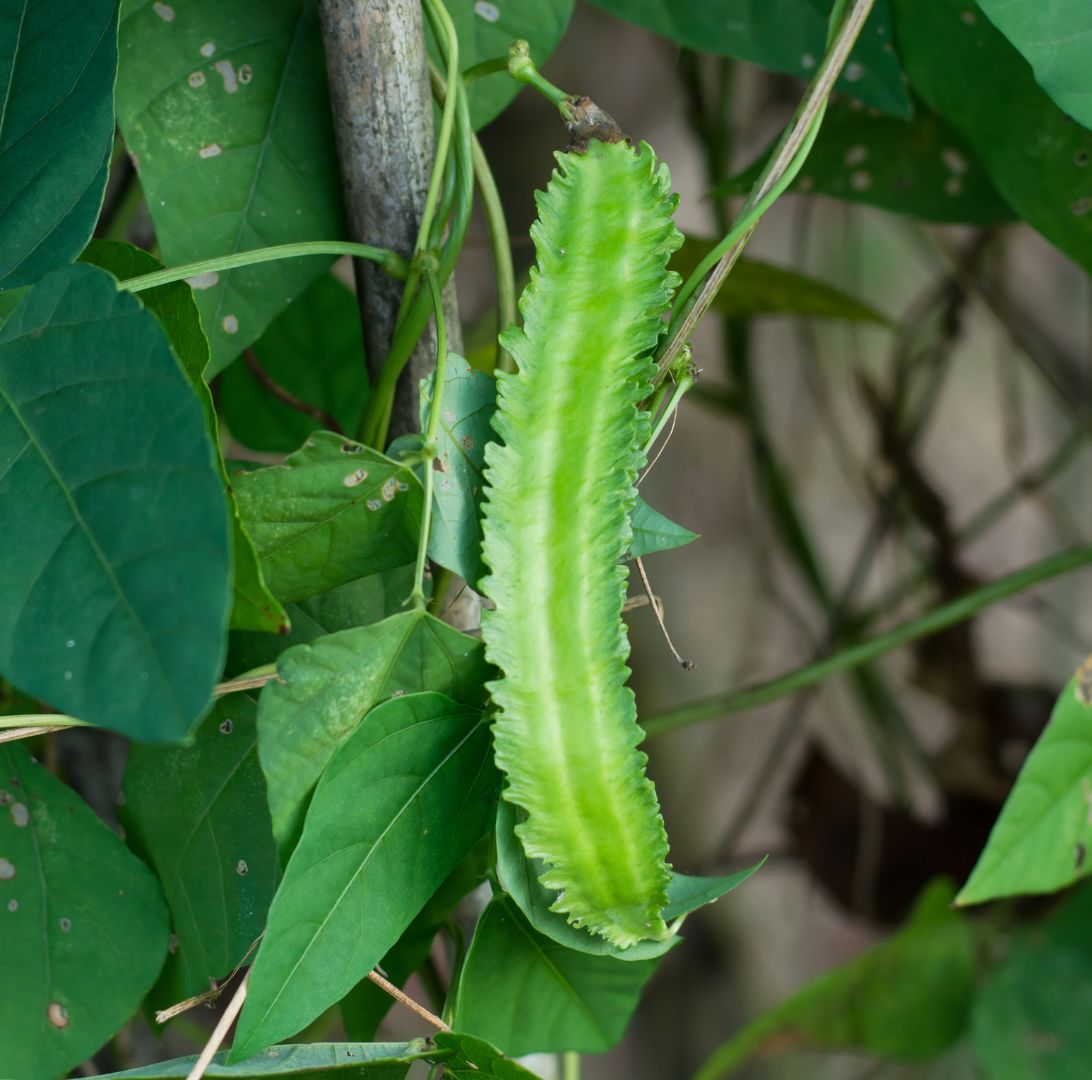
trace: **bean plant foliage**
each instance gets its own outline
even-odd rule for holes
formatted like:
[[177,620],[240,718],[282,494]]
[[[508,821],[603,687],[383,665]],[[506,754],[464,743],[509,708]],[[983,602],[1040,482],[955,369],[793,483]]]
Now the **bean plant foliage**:
[[[414,38],[423,86],[431,75],[438,138],[416,246],[396,252],[348,229],[359,177],[341,172],[325,63],[339,32],[321,0],[0,0],[0,798],[0,1077],[23,1080],[94,1074],[122,1077],[531,1076],[520,1055],[565,1054],[566,1075],[621,1041],[646,986],[674,954],[694,948],[693,914],[765,871],[753,858],[704,875],[674,856],[644,749],[643,711],[628,683],[627,593],[660,616],[643,561],[700,539],[638,497],[637,483],[699,375],[689,337],[707,311],[737,328],[760,316],[837,320],[889,334],[893,320],[866,301],[793,268],[736,257],[767,210],[789,188],[932,222],[987,228],[1021,219],[1083,268],[1092,269],[1092,27],[1086,0],[1054,0],[1048,34],[1035,4],[994,0],[794,0],[731,6],[696,0],[593,0],[601,15],[641,26],[691,63],[696,52],[794,77],[802,106],[766,153],[708,176],[712,198],[745,197],[719,235],[682,237],[668,160],[608,116],[613,103],[558,89],[537,70],[566,36],[572,0],[525,4],[424,0]],[[1092,677],[1086,664],[1069,683],[967,883],[933,883],[900,933],[727,1039],[697,1073],[710,1080],[778,1047],[812,1046],[922,1063],[967,1051],[990,1077],[1018,1076],[990,1033],[1049,1027],[1037,973],[1088,900],[1079,888],[1040,938],[1023,937],[977,981],[974,954],[986,931],[957,906],[1072,887],[1089,874]],[[530,277],[518,304],[505,216],[477,134],[527,86],[557,123],[557,170],[540,178]],[[476,183],[494,254],[497,335],[459,356],[441,297],[459,260]],[[985,587],[801,679],[855,667],[1036,582],[1092,561],[1086,546]],[[385,363],[368,363],[345,255],[375,264],[404,290]],[[394,392],[410,353],[435,341],[416,431],[392,427]],[[58,746],[98,746],[125,770],[105,803]],[[401,986],[410,985],[414,1039],[373,1041]],[[135,1059],[131,1031],[144,1027],[195,1053]],[[223,1010],[216,1033],[192,1022],[203,1002]]]

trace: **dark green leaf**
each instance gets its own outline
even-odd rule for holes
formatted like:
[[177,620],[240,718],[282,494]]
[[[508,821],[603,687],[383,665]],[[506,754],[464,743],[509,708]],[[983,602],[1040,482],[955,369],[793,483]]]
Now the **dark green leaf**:
[[668,904],[663,913],[664,920],[673,920],[714,902],[741,884],[760,869],[765,862],[765,857],[753,866],[729,875],[714,877],[684,875],[674,872],[668,890]]
[[[434,512],[429,542],[429,557],[438,564],[456,572],[474,587],[482,571],[480,507],[484,485],[483,477],[485,444],[496,438],[489,423],[496,406],[496,382],[492,377],[473,369],[460,355],[448,354],[435,464],[434,491]],[[427,412],[427,397],[422,395],[422,413]]]
[[88,722],[154,742],[181,738],[206,708],[222,667],[230,599],[231,554],[228,509],[201,410],[157,322],[132,296],[117,291],[108,273],[78,264],[56,272],[34,287],[0,332],[0,519],[7,523],[6,554],[0,568],[0,670],[29,693]]
[[[464,71],[483,61],[506,56],[509,46],[518,39],[529,40],[534,61],[541,66],[560,42],[572,14],[573,0],[537,0],[533,3],[493,2],[486,0],[448,0],[446,6],[454,23],[458,39],[460,68]],[[504,71],[469,83],[467,95],[471,121],[476,131],[502,112],[522,87]],[[430,33],[430,51],[438,58]]]
[[[766,0],[733,5],[731,9],[703,0],[591,0],[599,8],[651,30],[684,47],[729,56],[781,72],[812,78],[823,55],[832,0]],[[878,0],[838,84],[839,88],[888,114],[905,117],[910,115],[910,103],[891,41],[891,17],[887,0]]]
[[631,515],[632,538],[630,546],[630,556],[636,558],[657,552],[684,546],[699,538],[699,534],[693,532],[671,521],[650,506],[642,498],[638,497]]
[[932,1060],[953,1045],[965,1031],[974,989],[974,951],[970,925],[951,909],[952,890],[948,882],[938,881],[929,886],[919,899],[908,923],[897,934],[842,967],[821,976],[786,1001],[756,1019],[714,1052],[695,1076],[695,1080],[715,1080],[730,1074],[755,1056],[797,1049],[860,1049],[880,1057],[915,1062]]
[[[729,318],[747,318],[760,315],[782,314],[876,323],[890,327],[890,320],[870,306],[825,283],[792,270],[751,259],[739,259],[735,265],[728,280],[713,302],[713,308]],[[673,256],[671,265],[685,280],[714,246],[714,241],[703,238],[687,237],[683,247]]]
[[[238,251],[296,241],[342,238],[338,174],[320,36],[312,0],[270,0],[246,5],[209,0],[167,3],[150,0],[125,0],[120,33],[121,59],[117,89],[118,119],[128,147],[136,160],[162,256],[168,265],[179,265]],[[212,348],[211,377],[262,334],[273,318],[330,266],[327,257],[275,261],[192,280]]]
[[[918,101],[911,121],[873,115],[846,102],[833,102],[828,107],[819,136],[794,185],[796,192],[821,194],[938,223],[997,224],[1013,220],[1013,211],[1001,198],[971,146],[957,131]],[[769,154],[763,154],[754,164],[719,190],[724,193],[740,194],[749,192]],[[720,296],[732,293],[736,273]]]
[[[241,522],[220,450],[219,425],[211,395],[203,377],[210,355],[208,342],[191,289],[180,281],[140,292],[139,301],[156,316],[192,384],[203,409],[232,513],[232,546],[234,577],[234,601],[230,626],[273,633],[287,629],[287,615],[265,584],[254,547]],[[106,270],[120,280],[154,272],[163,268],[161,263],[148,253],[127,243],[95,240],[83,252],[80,260]]]
[[579,1051],[593,1053],[608,1050],[620,1040],[644,985],[657,966],[651,959],[628,962],[609,956],[595,956],[569,949],[533,930],[510,898],[494,898],[477,924],[459,981],[453,1028],[486,1039],[511,1055],[544,1052]]
[[0,947],[0,1075],[25,1080],[55,1080],[96,1051],[132,1015],[159,972],[168,943],[167,911],[158,883],[148,870],[72,791],[35,763],[24,749],[13,744],[0,747]]
[[472,1080],[483,1077],[505,1080],[535,1080],[535,1075],[518,1063],[507,1058],[497,1049],[484,1040],[460,1032],[440,1032],[435,1037],[434,1041],[439,1050],[451,1051],[455,1056],[445,1062],[445,1075],[453,1080]]
[[1087,858],[1092,836],[1089,807],[1092,796],[1089,778],[1092,773],[1092,663],[1085,663],[1059,696],[1049,723],[1024,764],[971,877],[956,899],[962,906],[1006,896],[1055,892],[1092,873],[1092,861]]
[[1092,9],[1086,0],[1053,0],[1046,6],[1039,0],[979,0],[979,6],[1031,65],[1037,81],[1062,109],[1087,128],[1092,129],[1092,84],[1088,75],[1092,69]]
[[0,289],[25,284],[74,259],[90,238],[103,199],[114,132],[113,90],[117,61],[117,0],[84,0],[74,5],[66,0],[1,0],[0,7],[0,179]]
[[256,1052],[286,1032],[298,1030],[343,996],[380,960],[440,884],[491,825],[499,779],[492,765],[489,732],[480,710],[458,704],[438,694],[412,694],[378,706],[334,755],[315,792],[301,837],[271,908],[267,929],[254,966],[247,1001],[240,1019],[232,1060]]
[[355,442],[327,432],[316,432],[284,464],[235,474],[233,486],[244,523],[257,548],[265,576],[275,594],[283,601],[297,600],[415,560],[423,494],[413,470]]
[[409,611],[389,617],[380,623],[334,633],[283,653],[278,661],[278,678],[264,687],[259,703],[259,754],[268,782],[274,832],[283,855],[288,853],[298,837],[310,794],[336,752],[359,728],[362,720],[377,704],[395,695],[428,690],[441,692],[462,704],[482,704],[485,694],[483,685],[489,673],[480,643],[421,611]]
[[[267,1077],[289,1077],[293,1080],[331,1080],[340,1076],[347,1080],[360,1076],[373,1080],[399,1080],[406,1075],[410,1063],[435,1056],[422,1039],[404,1043],[320,1043],[274,1046],[247,1061],[227,1066],[228,1051],[219,1052],[203,1075],[212,1078],[230,1078],[234,1080],[263,1080]],[[185,1080],[198,1057],[194,1055],[157,1064],[101,1076],[98,1080]]]
[[1086,886],[1077,891],[1040,923],[1018,933],[1000,967],[993,972],[975,1000],[971,1026],[976,1053],[986,1080],[1085,1080],[1092,1051],[1092,1027],[1086,1021],[1092,1006],[1092,892]]
[[899,46],[914,87],[924,100],[968,139],[1001,195],[1019,215],[1085,269],[1092,269],[1092,133],[1069,120],[1037,85],[1026,62],[982,14],[964,0],[895,0]]
[[199,728],[192,744],[181,747],[133,746],[129,754],[123,789],[125,804],[120,816],[129,838],[154,867],[165,890],[175,932],[171,958],[153,1004],[160,1009],[204,990],[231,971],[262,931],[279,875],[264,782],[257,756],[256,705],[250,698],[238,693],[221,699]]
[[[318,279],[272,323],[252,349],[262,371],[279,386],[303,402],[326,413],[349,435],[356,431],[368,393],[359,312],[354,294],[336,278],[329,274]],[[287,452],[299,446],[311,432],[330,425],[287,404],[272,394],[249,365],[240,363],[229,368],[221,378],[219,402],[226,423],[235,439],[254,451]]]

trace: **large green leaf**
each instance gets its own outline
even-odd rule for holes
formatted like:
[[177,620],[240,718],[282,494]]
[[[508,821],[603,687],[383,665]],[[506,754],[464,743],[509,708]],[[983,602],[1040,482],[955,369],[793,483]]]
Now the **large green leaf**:
[[951,123],[971,144],[1002,197],[1025,220],[1085,269],[1092,269],[1092,191],[1089,168],[1092,163],[1092,133],[1071,122],[1035,82],[1030,68],[1001,33],[964,0],[894,0],[899,46],[914,87],[928,105]]
[[232,1060],[254,1053],[284,1034],[299,1030],[345,994],[381,959],[443,880],[491,825],[499,779],[492,765],[489,732],[480,711],[432,693],[403,696],[377,707],[335,754],[315,791],[301,840],[292,856],[271,909],[266,933],[254,965],[247,1001],[240,1019]]
[[156,320],[133,296],[118,292],[110,274],[78,264],[55,272],[35,286],[0,331],[0,519],[6,523],[5,556],[0,566],[0,670],[23,689],[60,710],[139,738],[158,741],[182,738],[206,707],[222,667],[231,594],[231,560],[228,510],[201,409]]
[[961,906],[1006,896],[1054,892],[1092,873],[1092,859],[1088,858],[1092,837],[1092,662],[1087,662],[1058,697],[1050,721],[1023,766],[972,875],[956,899]]
[[[571,17],[574,0],[537,0],[533,3],[503,2],[494,3],[489,0],[448,0],[446,6],[455,26],[459,47],[460,68],[464,71],[483,61],[506,56],[509,47],[515,40],[524,39],[530,43],[533,59],[541,66],[558,45]],[[468,85],[467,97],[472,125],[476,129],[481,128],[500,113],[523,87],[503,71],[475,81]],[[438,59],[431,33],[429,33],[430,51]]]
[[284,464],[235,474],[234,487],[243,521],[257,548],[266,579],[280,600],[293,601],[409,562],[415,559],[423,496],[421,486],[411,469],[355,442],[329,432],[315,432]]
[[71,790],[34,762],[22,746],[0,746],[0,1006],[0,1075],[21,1080],[55,1080],[96,1051],[131,1016],[158,973],[168,946],[167,912],[159,885],[148,870]]
[[[252,349],[262,371],[275,383],[301,401],[333,418],[344,432],[356,432],[368,391],[359,310],[353,293],[333,275],[323,275],[271,324]],[[263,385],[258,374],[243,364],[235,364],[223,374],[220,384],[219,402],[224,419],[234,438],[255,451],[288,452],[296,448],[314,431],[331,425],[286,404]]]
[[[259,1055],[233,1065],[227,1065],[228,1051],[218,1052],[203,1075],[212,1078],[229,1078],[233,1080],[264,1080],[268,1077],[289,1077],[293,1080],[353,1080],[357,1077],[365,1077],[369,1080],[402,1080],[412,1062],[437,1056],[421,1038],[407,1043],[318,1043],[274,1046]],[[186,1080],[197,1060],[197,1054],[156,1064],[101,1076],[98,1080]]]
[[427,690],[441,692],[461,704],[481,705],[485,699],[484,683],[490,672],[480,643],[421,611],[411,611],[394,615],[377,624],[340,631],[288,650],[278,659],[278,678],[264,687],[259,703],[259,755],[268,782],[274,834],[284,855],[297,841],[312,790],[338,749],[351,737],[374,706],[393,696]]
[[[219,424],[211,394],[203,376],[210,357],[209,345],[191,289],[183,283],[177,282],[142,291],[139,300],[160,322],[175,354],[189,378],[202,407],[231,509],[234,594],[231,628],[283,633],[289,624],[284,609],[266,587],[254,546],[241,521],[220,449]],[[147,252],[125,242],[93,240],[82,253],[81,260],[106,270],[121,280],[161,270],[163,265]]]
[[[918,101],[911,121],[871,114],[838,100],[829,105],[818,138],[795,183],[794,191],[831,196],[847,202],[869,205],[933,222],[990,225],[1012,221],[1013,211],[1001,198],[970,144],[946,122]],[[746,170],[719,189],[721,193],[742,194],[749,191],[769,156],[766,152]],[[731,283],[718,295],[730,301],[737,287],[738,264]]]
[[25,284],[74,259],[90,237],[102,203],[114,133],[113,89],[117,63],[117,0],[0,0],[0,211],[0,289]]
[[970,924],[951,909],[952,889],[946,881],[936,881],[922,893],[908,922],[897,934],[840,968],[821,976],[789,999],[757,1018],[715,1051],[696,1074],[694,1080],[719,1080],[754,1058],[795,1049],[858,1049],[886,1058],[914,1062],[931,1061],[954,1044],[965,1031],[974,990],[974,950]]
[[[167,265],[179,265],[229,253],[288,242],[342,238],[342,226],[337,165],[320,39],[313,0],[263,0],[259,3],[223,3],[218,0],[192,0],[171,4],[150,0],[125,0],[121,25],[117,105],[119,123],[138,168],[161,252]],[[260,336],[272,319],[330,265],[329,257],[280,261],[208,275],[193,281],[212,348],[211,377]]]
[[175,931],[171,957],[153,1004],[161,1008],[209,988],[210,982],[227,976],[262,931],[279,875],[264,782],[257,756],[256,705],[250,698],[236,693],[220,700],[199,728],[192,744],[180,747],[132,746],[126,767],[121,816],[128,837],[154,867],[165,890]]
[[657,966],[654,959],[627,962],[611,956],[597,956],[569,949],[533,930],[510,898],[495,898],[479,920],[460,976],[453,1025],[455,1029],[489,1040],[509,1055],[562,1051],[603,1052],[619,1042],[645,984]]
[[[651,30],[684,47],[729,56],[784,73],[812,77],[822,58],[832,0],[749,0],[728,5],[701,0],[592,0],[595,6]],[[903,117],[910,115],[910,102],[891,43],[891,17],[887,0],[878,0],[837,87],[884,112]]]
[[1044,921],[1017,934],[1000,967],[991,974],[975,1000],[972,1019],[974,1045],[981,1072],[987,1080],[1086,1080],[1092,1055],[1092,1026],[1087,1022],[1092,1009],[1092,893],[1087,886],[1080,889]]
[[1092,6],[1083,0],[979,0],[978,5],[1031,65],[1037,81],[1062,109],[1087,128],[1092,129],[1092,81],[1089,76],[1092,66]]

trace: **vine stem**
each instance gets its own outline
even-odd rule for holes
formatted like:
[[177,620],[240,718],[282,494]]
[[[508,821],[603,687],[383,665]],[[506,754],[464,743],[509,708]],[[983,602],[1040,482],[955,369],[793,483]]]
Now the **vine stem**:
[[650,716],[641,722],[648,735],[656,735],[766,704],[814,685],[836,674],[855,669],[915,640],[934,634],[969,618],[986,608],[1039,584],[1092,563],[1091,545],[1056,554],[974,590],[923,615],[907,620],[885,632],[773,679]]
[[[683,287],[672,318],[672,330],[658,359],[660,377],[670,368],[701,318],[716,296],[762,216],[791,183],[801,167],[815,140],[829,97],[872,8],[874,0],[853,0],[846,11],[845,0],[838,0],[831,17],[832,34],[827,52],[791,123],[762,172],[732,229]],[[711,258],[716,260],[713,267],[705,265]]]
[[203,274],[234,269],[266,262],[311,255],[347,255],[372,261],[397,280],[405,280],[409,270],[407,261],[394,251],[370,245],[344,241],[308,241],[255,249],[175,267],[128,279],[118,284],[122,291],[138,292]]

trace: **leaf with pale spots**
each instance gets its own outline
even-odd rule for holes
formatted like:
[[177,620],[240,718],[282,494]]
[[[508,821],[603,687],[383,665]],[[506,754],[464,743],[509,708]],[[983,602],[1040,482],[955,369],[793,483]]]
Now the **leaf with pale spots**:
[[[119,125],[136,163],[164,262],[171,266],[287,242],[342,238],[343,230],[337,167],[321,41],[312,0],[271,0],[245,5],[208,0],[167,3],[125,0],[120,30],[120,62],[116,96]],[[192,281],[212,349],[210,378],[261,335],[272,320],[330,265],[330,258],[320,257],[285,260],[203,275]]]
[[481,711],[432,693],[399,697],[375,708],[332,758],[314,794],[303,832],[270,910],[268,926],[253,967],[248,995],[238,1026],[231,1061],[243,1060],[286,1034],[300,1030],[346,994],[384,956],[448,874],[491,826],[499,780],[491,760],[489,731]]
[[83,264],[55,271],[32,288],[0,332],[0,518],[5,524],[5,555],[0,564],[0,671],[26,692],[82,720],[149,741],[181,740],[207,707],[222,668],[231,598],[230,516],[204,416],[156,318],[103,271]]
[[482,705],[485,699],[484,684],[491,671],[484,659],[481,643],[419,610],[396,614],[378,623],[330,634],[284,652],[278,660],[278,678],[264,687],[259,704],[259,756],[268,781],[274,832],[283,856],[287,857],[298,838],[312,790],[338,749],[350,738],[373,707],[393,696],[422,691],[439,691],[460,703]]
[[243,521],[257,548],[266,580],[279,600],[290,601],[317,594],[333,587],[414,561],[423,499],[421,486],[411,469],[353,441],[327,432],[317,432],[281,465],[235,474],[233,486]]
[[166,905],[155,877],[70,789],[35,762],[20,745],[0,745],[0,958],[0,1075],[25,1080],[55,1080],[91,1055],[129,1019],[156,978],[167,950],[168,924]]
[[124,804],[119,814],[130,843],[155,869],[166,893],[174,930],[172,953],[150,1002],[158,1009],[208,989],[211,981],[225,978],[261,933],[279,875],[264,781],[257,757],[256,703],[246,695],[234,694],[220,700],[200,726],[191,745],[176,747],[134,745],[129,752],[123,788]]

